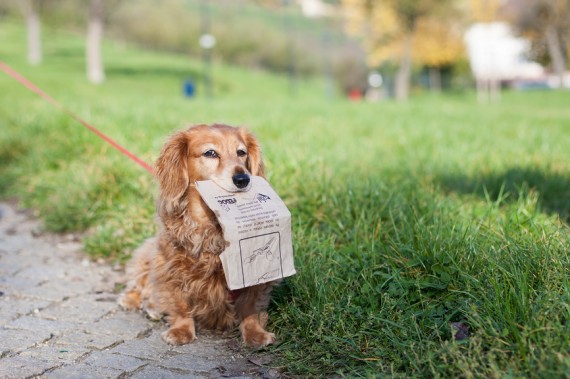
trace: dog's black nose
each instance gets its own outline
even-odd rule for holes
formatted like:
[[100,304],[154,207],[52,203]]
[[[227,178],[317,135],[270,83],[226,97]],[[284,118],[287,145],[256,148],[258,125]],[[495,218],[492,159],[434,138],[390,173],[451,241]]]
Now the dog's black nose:
[[250,179],[249,175],[245,174],[237,174],[232,177],[232,179],[234,184],[240,189],[246,188],[250,181]]

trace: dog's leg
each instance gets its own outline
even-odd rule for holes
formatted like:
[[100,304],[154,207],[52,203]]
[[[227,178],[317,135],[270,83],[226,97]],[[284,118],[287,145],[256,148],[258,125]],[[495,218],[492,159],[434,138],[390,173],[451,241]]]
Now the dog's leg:
[[266,283],[241,290],[239,295],[235,303],[236,311],[238,316],[241,321],[239,327],[243,341],[247,346],[256,347],[261,347],[266,346],[275,342],[275,335],[268,332],[264,329],[268,319],[268,314],[263,310],[267,307],[269,300],[269,295],[274,284],[270,283]]
[[243,341],[247,346],[254,347],[261,347],[266,346],[275,342],[275,333],[266,332],[264,328],[268,318],[267,313],[265,311],[250,315],[244,318],[240,324],[240,330]]
[[[168,343],[174,345],[181,345],[190,343],[196,340],[196,333],[194,319],[191,315],[189,306],[186,300],[179,295],[170,295],[170,298],[163,303],[162,309],[164,309],[166,314],[166,319],[169,325],[169,329],[162,334],[162,338]],[[173,291],[168,291],[163,295],[158,295],[164,299],[169,295],[167,294],[173,294]]]
[[146,241],[134,252],[133,257],[127,267],[127,274],[129,281],[126,286],[118,301],[119,305],[126,310],[141,310],[148,300],[150,289],[148,285],[149,277],[153,261],[157,251],[156,243],[156,238],[151,238]]

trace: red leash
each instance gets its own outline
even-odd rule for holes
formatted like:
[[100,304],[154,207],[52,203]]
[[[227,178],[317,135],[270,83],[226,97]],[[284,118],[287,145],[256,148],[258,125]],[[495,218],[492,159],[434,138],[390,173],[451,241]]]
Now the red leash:
[[9,66],[4,62],[0,60],[0,69],[29,89],[80,123],[116,149],[128,157],[143,168],[154,175],[154,171],[152,167],[115,141],[111,138],[100,131],[83,119],[67,109],[61,104]]

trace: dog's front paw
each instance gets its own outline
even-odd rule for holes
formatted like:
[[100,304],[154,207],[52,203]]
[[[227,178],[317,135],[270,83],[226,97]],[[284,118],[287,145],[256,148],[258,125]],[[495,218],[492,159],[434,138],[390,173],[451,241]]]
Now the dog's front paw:
[[194,332],[189,330],[186,328],[171,328],[161,334],[164,341],[172,345],[182,345],[190,343],[197,339],[197,338]]
[[196,338],[195,327],[194,322],[192,318],[178,318],[171,321],[171,327],[166,331],[162,335],[163,340],[170,344],[175,345],[180,345],[187,344],[193,342]]
[[275,334],[263,330],[261,331],[249,332],[243,335],[242,334],[243,342],[249,347],[260,348],[275,343],[276,339]]
[[275,334],[265,331],[262,325],[264,325],[266,320],[261,320],[257,317],[251,316],[242,321],[240,325],[240,330],[244,344],[250,347],[255,347],[257,348],[266,346],[274,343],[276,339]]
[[243,341],[247,346],[252,347],[263,347],[275,343],[275,334],[267,332],[262,329],[260,330],[248,330],[243,333],[242,334]]

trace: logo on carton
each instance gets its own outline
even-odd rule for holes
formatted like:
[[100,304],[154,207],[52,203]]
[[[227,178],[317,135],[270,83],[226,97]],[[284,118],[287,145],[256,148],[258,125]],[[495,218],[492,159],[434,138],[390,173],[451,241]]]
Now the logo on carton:
[[255,196],[255,197],[257,201],[265,203],[267,201],[271,199],[269,196],[259,193],[258,192]]
[[229,212],[230,208],[229,206],[233,204],[236,204],[237,202],[236,198],[229,198],[225,199],[217,200],[220,205],[221,205],[223,209]]

